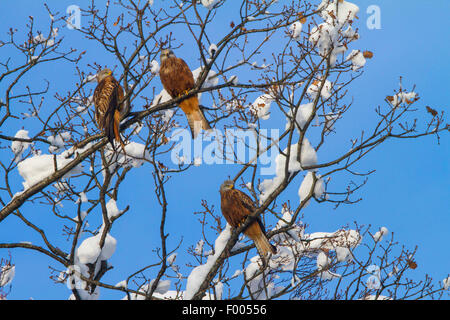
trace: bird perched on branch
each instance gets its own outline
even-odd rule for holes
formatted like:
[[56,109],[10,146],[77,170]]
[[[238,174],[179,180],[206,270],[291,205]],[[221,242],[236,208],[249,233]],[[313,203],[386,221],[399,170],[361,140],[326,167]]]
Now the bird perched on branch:
[[[243,192],[234,188],[234,182],[231,180],[227,180],[220,186],[221,206],[222,213],[226,220],[233,228],[237,228],[240,224],[244,222],[246,218],[256,210],[256,208],[251,198]],[[265,233],[265,229],[260,218],[258,216],[255,221],[250,223],[250,225],[244,230],[244,234],[254,241],[256,247],[261,257],[263,262],[265,262],[265,258],[269,253],[276,254],[276,248],[270,244],[268,239]]]
[[[175,56],[172,50],[168,49],[161,50],[160,58],[161,62],[159,73],[163,87],[172,98],[176,98],[185,94],[190,90],[194,88],[195,82],[191,71],[184,60]],[[211,128],[202,111],[199,106],[197,94],[181,101],[179,104],[180,107],[186,115],[191,132],[195,139],[201,130],[210,130]]]
[[121,144],[123,150],[125,151],[125,147],[119,131],[122,112],[125,110],[123,101],[124,97],[124,92],[122,87],[112,74],[112,70],[106,68],[97,73],[97,78],[98,84],[94,92],[93,100],[95,107],[95,118],[99,128],[103,131],[114,149],[115,149],[114,143],[114,139]]

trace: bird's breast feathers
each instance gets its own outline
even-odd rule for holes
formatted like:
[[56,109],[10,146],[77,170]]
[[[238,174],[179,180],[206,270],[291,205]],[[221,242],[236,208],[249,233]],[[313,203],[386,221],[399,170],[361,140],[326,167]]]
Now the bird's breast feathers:
[[163,86],[166,90],[172,97],[176,97],[193,88],[195,83],[194,82],[193,75],[191,71],[185,62],[181,59],[176,57],[167,58],[161,63],[160,74],[160,78]]
[[96,119],[99,124],[103,122],[103,118],[110,108],[118,109],[120,112],[121,106],[117,105],[112,106],[111,103],[115,97],[117,104],[123,97],[123,89],[118,82],[113,76],[108,76],[99,83],[96,88],[94,92],[94,103],[96,111]]

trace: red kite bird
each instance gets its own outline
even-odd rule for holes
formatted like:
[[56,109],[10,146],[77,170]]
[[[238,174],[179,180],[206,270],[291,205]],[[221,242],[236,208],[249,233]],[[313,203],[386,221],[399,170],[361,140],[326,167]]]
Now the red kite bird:
[[[243,192],[234,188],[234,182],[231,180],[227,180],[220,186],[221,205],[222,214],[230,225],[235,228],[237,227],[256,209],[251,198]],[[258,251],[261,257],[265,257],[269,253],[276,254],[276,248],[270,244],[268,239],[265,233],[265,229],[259,217],[244,230],[244,234],[253,240]]]
[[93,98],[95,106],[95,118],[99,128],[103,131],[114,149],[114,139],[119,142],[124,150],[124,144],[120,136],[119,127],[121,118],[121,114],[124,110],[124,104],[120,103],[124,97],[123,88],[114,77],[111,70],[106,68],[97,73],[97,78],[98,84],[94,92]]
[[[195,83],[192,72],[191,71],[184,60],[175,56],[172,50],[166,49],[161,51],[160,57],[161,63],[160,70],[159,72],[161,81],[164,88],[173,99],[186,93],[194,87]],[[191,131],[193,137],[196,138],[201,129],[208,130],[211,128],[202,111],[199,107],[199,103],[197,95],[184,99],[178,104],[186,115]]]

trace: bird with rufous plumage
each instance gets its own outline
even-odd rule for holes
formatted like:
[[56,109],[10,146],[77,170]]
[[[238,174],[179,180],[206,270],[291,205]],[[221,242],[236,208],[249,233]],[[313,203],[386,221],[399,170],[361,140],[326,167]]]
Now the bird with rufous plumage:
[[[234,188],[234,182],[231,180],[226,180],[221,186],[219,191],[221,198],[221,211],[227,222],[234,228],[238,228],[246,219],[251,214],[256,211],[256,207],[250,196],[239,190]],[[264,264],[269,254],[275,254],[277,250],[269,241],[266,234],[265,229],[260,217],[256,217],[254,221],[249,224],[243,231],[244,234],[254,241],[256,247]]]

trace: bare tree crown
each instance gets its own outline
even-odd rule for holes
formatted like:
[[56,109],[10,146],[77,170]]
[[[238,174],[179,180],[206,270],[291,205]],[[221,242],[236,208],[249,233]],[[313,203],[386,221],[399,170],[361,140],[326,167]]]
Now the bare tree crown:
[[[93,1],[69,16],[54,11],[48,6],[49,21],[40,21],[30,16],[25,29],[11,29],[0,37],[0,50],[9,53],[0,59],[0,142],[4,154],[1,158],[0,225],[13,218],[41,239],[37,243],[0,241],[0,299],[6,298],[13,275],[8,251],[19,247],[52,258],[51,277],[58,285],[67,285],[71,299],[97,299],[101,290],[119,291],[126,299],[392,299],[442,297],[449,281],[437,286],[428,278],[423,281],[405,280],[405,273],[418,267],[414,257],[416,250],[400,249],[386,228],[373,231],[369,226],[344,226],[334,232],[309,232],[307,207],[313,201],[327,208],[354,204],[373,170],[361,173],[354,169],[372,150],[388,141],[434,136],[438,142],[449,130],[443,112],[429,105],[423,110],[416,88],[399,87],[391,93],[380,93],[383,101],[370,116],[371,125],[330,149],[332,138],[340,134],[339,125],[353,111],[352,86],[363,73],[364,67],[376,54],[376,48],[358,49],[358,6],[347,1],[325,0],[318,4],[307,1],[232,1],[216,0],[155,2],[151,1]],[[106,283],[104,275],[115,271],[110,261],[121,238],[114,236],[115,222],[128,220],[138,202],[145,204],[151,212],[152,225],[159,234],[157,242],[139,243],[149,255],[147,266],[138,266],[119,283]],[[114,150],[94,123],[93,92],[98,81],[113,73],[124,89],[125,97],[120,132],[126,142],[124,150]],[[214,190],[216,198],[191,199],[200,209],[196,212],[174,212],[169,204],[179,201],[168,191],[174,178],[191,175],[193,187],[203,183],[194,173],[198,166],[207,166],[209,176],[220,176],[228,163],[227,170]],[[231,228],[221,216],[218,190],[234,184],[250,195],[257,208],[238,228]],[[195,87],[173,98],[162,88],[159,77],[160,62],[175,53],[187,61],[195,80]],[[194,141],[179,106],[181,101],[196,95],[214,131],[204,133]],[[263,266],[252,242],[242,233],[257,216],[268,226],[267,235],[278,249]],[[149,199],[127,198],[135,173],[145,176]],[[170,222],[176,214],[190,220],[179,237]],[[50,228],[32,213],[46,209],[58,229]],[[348,182],[345,187],[334,185],[331,177],[344,174]],[[68,32],[79,37],[81,48],[72,46]],[[193,229],[200,230],[195,242],[188,243]],[[195,154],[196,142],[204,146],[200,154]],[[57,67],[61,80],[51,71]]]

